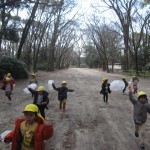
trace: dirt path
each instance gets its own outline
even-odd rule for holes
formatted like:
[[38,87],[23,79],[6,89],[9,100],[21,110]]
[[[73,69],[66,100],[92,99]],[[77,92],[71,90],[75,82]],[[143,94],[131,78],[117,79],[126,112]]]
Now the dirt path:
[[[39,72],[38,75],[39,84],[46,86],[49,79],[54,79],[56,86],[60,86],[62,80],[68,80],[68,87],[73,89],[76,91],[68,94],[67,108],[67,112],[62,112],[58,109],[57,92],[54,91],[50,93],[50,97],[51,101],[49,106],[49,110],[46,113],[47,119],[51,121],[55,128],[55,133],[52,139],[48,140],[46,150],[130,150],[139,150],[138,139],[134,137],[133,123],[132,118],[132,106],[128,99],[128,95],[123,95],[119,92],[113,92],[109,97],[109,104],[104,103],[102,99],[102,95],[99,94],[101,84],[100,82],[102,77],[108,77],[110,82],[116,79],[120,79],[121,75],[112,74],[108,74],[91,69],[70,69],[52,73]],[[19,117],[21,114],[22,109],[25,104],[32,103],[31,95],[27,95],[21,91],[27,85],[28,81],[23,80],[21,81],[17,81],[13,96],[13,103],[8,105],[6,97],[3,95],[3,91],[0,91],[1,98],[0,103],[0,132],[13,128],[14,118]],[[148,116],[148,120],[146,124],[146,149],[150,150],[150,119]],[[141,90],[143,90],[149,94],[149,89],[150,81],[147,79],[140,79],[140,83],[139,86]],[[5,150],[9,149],[7,144],[0,143],[0,150]]]

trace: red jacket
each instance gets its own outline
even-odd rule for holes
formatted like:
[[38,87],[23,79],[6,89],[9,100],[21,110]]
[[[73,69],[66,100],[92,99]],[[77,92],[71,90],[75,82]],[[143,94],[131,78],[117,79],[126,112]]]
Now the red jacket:
[[[15,84],[15,81],[13,77],[10,77],[11,81],[10,81],[12,85]],[[5,84],[6,76],[5,76],[2,81],[3,84]]]
[[[3,81],[3,85],[2,85],[1,89],[5,90],[7,82],[5,81]],[[10,81],[11,90],[13,90],[13,85],[15,83]]]
[[[34,142],[34,150],[45,150],[45,145],[44,140],[47,140],[53,136],[53,126],[49,124],[50,125],[45,125],[43,121],[39,117],[37,121],[39,124],[35,135]],[[12,145],[11,150],[21,150],[22,138],[21,132],[20,130],[20,126],[23,121],[25,121],[25,119],[16,119],[15,126],[15,130],[11,132],[7,135],[6,136],[4,139],[5,143],[8,140],[12,142]]]

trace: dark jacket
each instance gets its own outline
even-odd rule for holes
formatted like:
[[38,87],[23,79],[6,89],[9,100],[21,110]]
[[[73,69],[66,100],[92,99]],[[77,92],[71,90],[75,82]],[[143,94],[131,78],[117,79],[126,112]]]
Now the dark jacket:
[[57,91],[58,91],[58,100],[62,100],[67,99],[67,92],[72,92],[75,90],[69,89],[66,87],[60,87],[56,88],[54,84],[52,84],[53,88]]
[[[103,82],[101,88],[102,86],[101,92],[100,90],[100,94],[104,94],[109,93],[110,95],[111,91],[110,88],[110,84],[105,82]],[[106,91],[106,85],[108,89]]]
[[[43,101],[41,102],[46,102],[46,104],[42,104],[40,105],[47,109],[49,108],[47,106],[49,102],[48,94],[49,96],[48,92],[44,91],[43,92]],[[33,104],[37,104],[38,96],[38,91],[36,91],[30,88],[27,89],[34,95],[34,99]]]
[[133,105],[134,107],[133,117],[135,122],[136,123],[140,123],[138,124],[143,123],[145,123],[147,119],[147,113],[149,113],[150,115],[150,104],[148,102],[144,104],[140,103],[140,101],[139,100],[135,100],[133,96],[132,92],[129,92],[129,99]]

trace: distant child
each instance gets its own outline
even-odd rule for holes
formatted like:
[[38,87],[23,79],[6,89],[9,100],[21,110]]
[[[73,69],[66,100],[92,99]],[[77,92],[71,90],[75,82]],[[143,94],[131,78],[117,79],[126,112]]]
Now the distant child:
[[134,118],[135,128],[135,136],[140,138],[140,147],[141,149],[145,149],[144,141],[145,135],[145,123],[147,119],[147,113],[149,113],[150,115],[150,104],[148,102],[147,96],[145,92],[141,91],[142,92],[138,92],[138,98],[139,99],[135,100],[132,93],[131,87],[129,87],[129,98],[134,107],[133,120]]
[[139,78],[135,75],[132,79],[133,87],[134,91],[133,92],[135,95],[137,93],[138,87]]
[[45,150],[45,140],[47,140],[53,136],[53,127],[50,123],[46,123],[40,114],[37,106],[33,104],[30,104],[26,105],[23,111],[24,115],[24,118],[20,118],[16,119],[15,124],[15,129],[11,132],[6,135],[3,142],[8,143],[12,142],[11,149],[12,150]]
[[[29,85],[34,83],[37,84],[38,83],[36,78],[36,74],[32,73],[31,75],[31,79],[30,80]],[[35,95],[32,93],[31,93],[33,98],[33,96]]]
[[42,86],[39,86],[37,90],[34,90],[30,88],[27,89],[34,95],[34,102],[33,103],[38,106],[40,112],[43,118],[45,118],[45,109],[48,109],[47,104],[48,106],[49,100],[48,95],[49,95],[47,91],[44,90],[46,89]]
[[108,92],[110,94],[111,92],[110,88],[110,84],[108,83],[108,79],[107,78],[103,78],[103,82],[101,88],[102,88],[100,92],[102,95],[103,93],[103,98],[104,102],[108,103]]
[[69,89],[67,87],[67,82],[66,81],[62,81],[62,87],[60,87],[56,88],[54,84],[54,82],[52,85],[55,90],[58,91],[58,99],[60,102],[59,106],[60,110],[61,110],[65,111],[66,107],[67,93],[68,92],[72,92],[75,90]]
[[3,84],[1,88],[1,89],[5,90],[5,93],[9,100],[11,101],[12,99],[11,100],[11,96],[13,89],[13,83],[11,79],[12,78],[6,77],[5,80],[3,78]]
[[29,84],[33,84],[33,83],[37,84],[38,83],[36,77],[36,75],[37,74],[33,73],[32,72],[31,77]]
[[15,85],[15,81],[13,77],[12,78],[11,73],[7,73],[7,75],[5,75],[2,81],[3,85],[7,77],[11,79],[11,83],[12,83],[14,87]]
[[125,92],[128,85],[128,82],[127,82],[125,77],[122,78],[122,79],[125,85],[124,89],[123,90],[123,95],[125,95]]

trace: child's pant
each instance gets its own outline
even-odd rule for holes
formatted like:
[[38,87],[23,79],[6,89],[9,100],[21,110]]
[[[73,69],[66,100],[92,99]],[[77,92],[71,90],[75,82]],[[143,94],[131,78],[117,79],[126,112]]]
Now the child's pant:
[[60,104],[59,107],[62,111],[62,109],[65,110],[66,106],[66,99],[62,100],[60,100]]
[[37,105],[39,109],[40,113],[43,118],[45,118],[45,110],[44,112],[45,108],[45,107],[41,105]]
[[104,93],[103,96],[103,98],[104,102],[108,102],[108,93]]
[[145,139],[145,123],[141,123],[143,124],[135,124],[135,132],[136,130],[139,134],[140,142],[140,144],[143,144]]
[[127,86],[125,86],[124,90],[123,88],[123,94],[126,90]]
[[138,89],[137,85],[133,85],[134,92],[132,93],[136,94]]
[[10,90],[9,92],[5,92],[5,93],[9,100],[11,100],[11,96],[12,92]]

